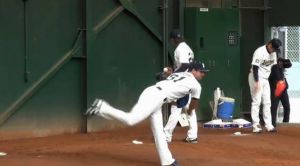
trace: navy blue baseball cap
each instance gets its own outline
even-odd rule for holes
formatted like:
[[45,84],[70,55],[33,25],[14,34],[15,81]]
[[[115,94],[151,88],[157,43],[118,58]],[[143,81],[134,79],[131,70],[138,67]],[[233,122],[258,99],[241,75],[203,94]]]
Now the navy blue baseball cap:
[[198,71],[205,72],[209,72],[209,69],[205,68],[205,64],[201,62],[197,61],[195,61],[189,64],[189,71],[192,71],[194,69]]
[[174,30],[170,33],[170,38],[175,38],[173,39],[179,38],[183,38],[183,36],[181,32],[179,31],[181,30],[176,29]]
[[278,39],[276,38],[272,38],[274,39],[270,40],[270,42],[272,46],[274,49],[275,50],[277,51],[275,52],[280,52],[280,46],[282,46],[282,42]]

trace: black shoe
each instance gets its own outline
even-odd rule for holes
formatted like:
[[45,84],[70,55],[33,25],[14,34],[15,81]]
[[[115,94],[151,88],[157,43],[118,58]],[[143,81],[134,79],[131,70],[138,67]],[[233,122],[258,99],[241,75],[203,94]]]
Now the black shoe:
[[179,166],[178,162],[176,160],[169,166]]

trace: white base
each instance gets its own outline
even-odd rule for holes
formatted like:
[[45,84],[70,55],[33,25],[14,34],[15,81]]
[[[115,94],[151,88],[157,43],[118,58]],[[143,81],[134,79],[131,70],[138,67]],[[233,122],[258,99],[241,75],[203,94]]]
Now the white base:
[[251,128],[252,126],[251,122],[248,121],[243,119],[234,119],[230,122],[227,121],[225,122],[220,119],[215,119],[217,120],[214,120],[204,123],[203,127],[206,128]]

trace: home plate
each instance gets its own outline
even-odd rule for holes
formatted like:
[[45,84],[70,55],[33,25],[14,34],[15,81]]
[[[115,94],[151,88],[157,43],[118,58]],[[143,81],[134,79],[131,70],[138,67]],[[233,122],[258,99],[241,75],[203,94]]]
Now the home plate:
[[0,152],[0,156],[6,156],[7,154],[8,153],[2,152]]

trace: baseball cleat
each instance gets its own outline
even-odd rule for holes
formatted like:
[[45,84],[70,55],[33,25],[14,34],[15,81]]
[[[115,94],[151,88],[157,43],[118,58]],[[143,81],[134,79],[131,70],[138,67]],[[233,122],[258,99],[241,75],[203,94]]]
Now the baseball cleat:
[[109,111],[109,110],[111,106],[105,101],[101,99],[95,99],[95,100],[91,106],[86,112],[86,115],[94,115],[101,116],[106,119],[111,120],[112,118],[104,114],[106,114],[105,112]]
[[259,125],[254,125],[253,128],[252,132],[255,133],[262,133],[263,132],[261,126]]
[[192,139],[187,137],[187,139],[186,137],[183,141],[187,143],[192,143],[194,144],[198,143],[197,138]]
[[253,130],[252,132],[256,134],[259,134],[264,132],[261,130]]
[[277,129],[275,128],[271,128],[273,129],[267,130],[267,132],[272,133],[276,133],[277,131]]
[[176,160],[169,166],[179,166],[178,162]]
[[253,128],[252,132],[255,133],[262,133],[263,132],[261,128]]
[[86,115],[97,115],[98,111],[99,112],[97,108],[99,105],[99,99],[95,99],[92,105],[90,106],[92,107],[89,107],[85,114]]

